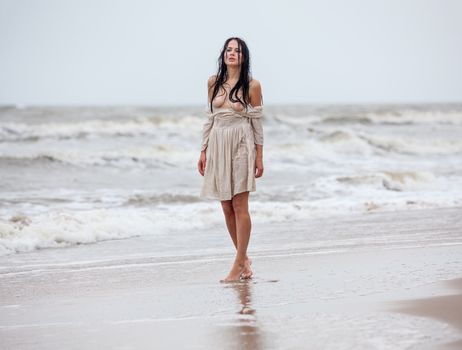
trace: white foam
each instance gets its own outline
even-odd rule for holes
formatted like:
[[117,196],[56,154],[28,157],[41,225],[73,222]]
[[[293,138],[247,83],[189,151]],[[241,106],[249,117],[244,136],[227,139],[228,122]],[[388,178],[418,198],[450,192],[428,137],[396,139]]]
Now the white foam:
[[[159,209],[155,210],[127,208],[100,209],[80,211],[62,210],[56,210],[48,213],[29,216],[25,215],[18,215],[9,219],[0,219],[0,255],[29,251],[36,249],[54,247],[62,247],[77,244],[84,244],[107,240],[147,235],[161,235],[177,230],[191,229],[204,226],[204,222],[200,220],[191,221],[192,215],[199,215],[205,209],[199,205],[182,210],[177,214],[173,208]],[[209,208],[205,208],[206,213]]]

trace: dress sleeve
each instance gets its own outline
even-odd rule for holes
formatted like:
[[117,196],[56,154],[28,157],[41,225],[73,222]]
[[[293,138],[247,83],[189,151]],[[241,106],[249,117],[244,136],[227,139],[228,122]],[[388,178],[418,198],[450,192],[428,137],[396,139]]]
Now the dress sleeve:
[[203,151],[207,149],[210,132],[212,128],[214,119],[212,114],[211,113],[207,113],[207,120],[203,125],[202,134],[202,138],[201,151]]
[[251,118],[251,123],[253,130],[255,142],[256,143],[254,144],[263,145],[264,137],[263,133],[262,120],[261,118]]
[[263,145],[264,138],[262,122],[263,114],[263,110],[262,106],[259,106],[255,107],[250,107],[248,111],[248,116],[250,120],[254,135],[255,144],[262,145]]

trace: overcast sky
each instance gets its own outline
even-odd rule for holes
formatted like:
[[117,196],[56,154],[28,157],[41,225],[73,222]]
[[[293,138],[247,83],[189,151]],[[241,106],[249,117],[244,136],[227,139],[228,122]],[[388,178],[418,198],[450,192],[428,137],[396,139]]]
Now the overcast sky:
[[0,104],[134,105],[206,104],[206,80],[216,69],[216,61],[225,39],[230,36],[240,36],[247,42],[251,52],[253,76],[262,82],[265,104],[309,103],[462,102],[462,0],[336,0],[302,1],[240,0],[228,1],[206,0],[123,0],[0,0]]

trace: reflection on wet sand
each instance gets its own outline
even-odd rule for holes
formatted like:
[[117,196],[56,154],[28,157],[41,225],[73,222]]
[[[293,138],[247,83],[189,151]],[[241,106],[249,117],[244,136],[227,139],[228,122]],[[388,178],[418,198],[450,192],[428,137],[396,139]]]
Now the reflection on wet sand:
[[226,337],[228,341],[226,345],[234,349],[263,349],[263,338],[261,329],[259,327],[256,316],[256,311],[252,305],[252,288],[253,284],[251,280],[246,280],[227,285],[226,288],[234,290],[237,296],[239,302],[238,307],[237,318],[233,319],[232,324],[226,327],[224,336]]

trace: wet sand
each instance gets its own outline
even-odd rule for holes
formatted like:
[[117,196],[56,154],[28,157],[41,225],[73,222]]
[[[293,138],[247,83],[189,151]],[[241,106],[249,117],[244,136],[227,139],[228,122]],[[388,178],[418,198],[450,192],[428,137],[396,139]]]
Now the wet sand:
[[[154,238],[137,238],[59,249],[50,249],[0,258],[0,330],[1,348],[14,349],[234,349],[442,349],[460,344],[461,334],[460,310],[461,300],[460,286],[462,275],[462,244],[458,243],[460,232],[454,221],[448,220],[447,226],[454,234],[454,241],[413,243],[403,246],[362,246],[342,251],[280,249],[276,251],[252,252],[255,278],[250,281],[232,284],[218,283],[230,266],[232,255],[214,254],[152,257],[147,253],[156,243]],[[346,219],[335,219],[335,225],[345,224],[357,230],[369,224],[385,231],[387,223],[393,220],[405,222],[409,231],[417,227],[418,216],[400,212],[384,216],[364,215]],[[428,224],[426,230],[443,230],[440,224],[450,212],[454,218],[454,211],[430,211],[421,214],[439,216],[438,227]],[[308,221],[303,224],[306,230],[312,229]]]
[[[456,293],[449,295],[439,296],[421,299],[412,300],[401,303],[402,304],[397,311],[419,316],[432,318],[448,324],[459,330],[462,333],[462,278],[450,280],[445,283]],[[442,348],[453,349],[462,349],[462,336],[461,334],[460,340],[444,344]]]

